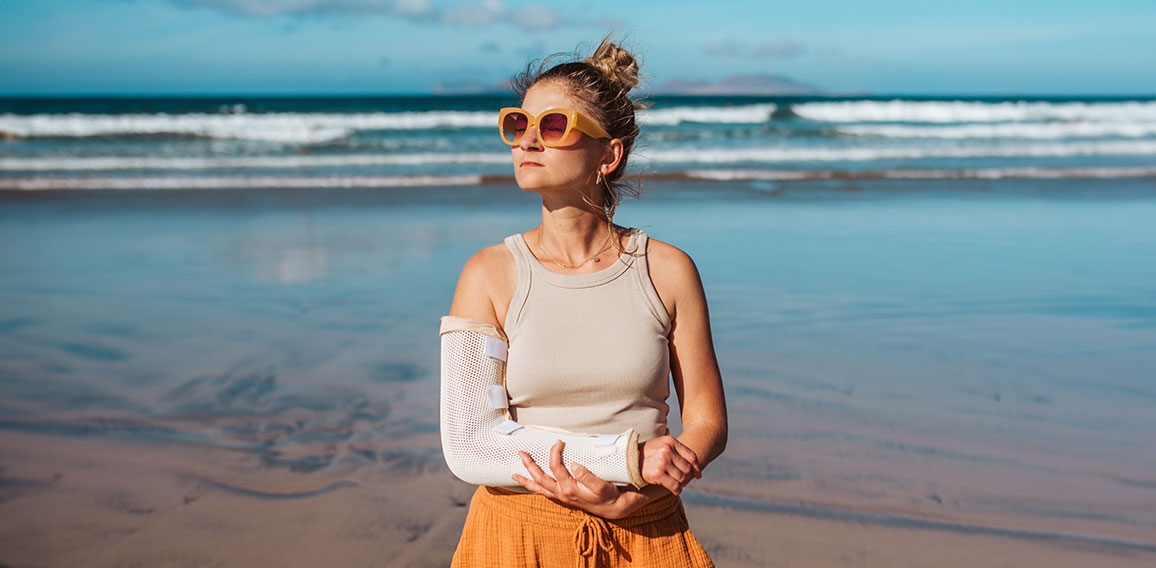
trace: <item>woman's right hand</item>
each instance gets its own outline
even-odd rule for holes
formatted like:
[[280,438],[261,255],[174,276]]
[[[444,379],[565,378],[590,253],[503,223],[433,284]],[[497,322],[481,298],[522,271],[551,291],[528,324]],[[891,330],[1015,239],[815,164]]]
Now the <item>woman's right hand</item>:
[[647,483],[660,485],[677,495],[692,479],[701,478],[701,468],[697,454],[690,448],[672,436],[665,435],[640,444],[641,476]]
[[531,478],[516,474],[511,477],[521,486],[533,492],[604,518],[615,519],[626,516],[659,496],[653,491],[623,490],[600,478],[579,464],[572,464],[573,474],[564,466],[562,455],[565,442],[559,441],[551,448],[549,467],[553,477],[548,476],[527,452],[518,453]]

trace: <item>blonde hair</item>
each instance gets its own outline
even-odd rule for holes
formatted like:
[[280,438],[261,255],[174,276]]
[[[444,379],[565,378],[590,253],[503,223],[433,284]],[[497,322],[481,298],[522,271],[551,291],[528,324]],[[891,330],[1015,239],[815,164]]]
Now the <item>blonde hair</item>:
[[[517,96],[523,99],[530,87],[547,82],[556,82],[564,86],[576,98],[585,104],[583,110],[614,138],[621,139],[623,146],[623,156],[617,168],[604,177],[605,189],[601,204],[590,203],[594,208],[601,210],[610,221],[622,195],[637,197],[641,191],[641,181],[631,183],[623,179],[629,156],[639,133],[635,115],[644,105],[630,97],[629,92],[640,83],[640,57],[616,44],[612,34],[607,34],[590,56],[578,60],[577,54],[555,54],[536,63],[532,62],[512,80],[512,86]],[[557,59],[570,59],[557,64]]]

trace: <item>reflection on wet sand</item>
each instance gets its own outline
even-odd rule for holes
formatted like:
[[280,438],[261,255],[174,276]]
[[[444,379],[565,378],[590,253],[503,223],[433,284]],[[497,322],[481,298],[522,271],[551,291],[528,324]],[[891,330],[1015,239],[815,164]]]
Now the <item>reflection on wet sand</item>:
[[[737,181],[716,191],[695,181],[623,207],[620,218],[692,253],[704,275],[729,399],[732,437],[727,452],[684,497],[695,531],[721,566],[799,565],[804,566],[1146,566],[1156,560],[1155,392],[1142,371],[1156,366],[1151,262],[1156,206],[1142,181],[1100,181],[1094,196],[1033,181],[1003,182],[985,196],[948,182],[918,198],[892,181],[865,180],[852,198],[785,181],[774,196]],[[437,318],[447,309],[459,267],[475,250],[535,223],[534,212],[508,206],[523,197],[485,189],[435,188],[461,200],[365,193],[272,193],[223,207],[220,194],[193,197],[119,196],[124,206],[84,201],[14,200],[0,212],[0,537],[0,565],[333,565],[444,566],[455,544],[472,488],[451,478],[440,456],[437,419]]]

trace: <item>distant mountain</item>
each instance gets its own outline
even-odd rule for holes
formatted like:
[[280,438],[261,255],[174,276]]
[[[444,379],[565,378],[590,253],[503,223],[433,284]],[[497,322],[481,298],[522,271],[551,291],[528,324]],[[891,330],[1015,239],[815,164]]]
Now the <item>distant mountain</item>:
[[717,83],[706,81],[693,81],[682,79],[673,79],[664,84],[647,90],[647,94],[706,95],[808,95],[823,94],[820,89],[779,76],[763,74],[749,74],[728,77]]
[[432,94],[443,95],[457,95],[488,94],[509,95],[512,91],[511,83],[509,79],[493,84],[487,84],[477,81],[468,80],[450,81],[439,81],[434,84],[431,90]]
[[[657,87],[645,88],[644,93],[652,95],[819,95],[825,93],[821,89],[780,76],[764,74],[747,74],[728,77],[718,82],[697,81],[675,78]],[[510,94],[512,89],[509,79],[492,84],[469,80],[458,80],[454,81],[439,81],[432,86],[431,93],[441,95]]]

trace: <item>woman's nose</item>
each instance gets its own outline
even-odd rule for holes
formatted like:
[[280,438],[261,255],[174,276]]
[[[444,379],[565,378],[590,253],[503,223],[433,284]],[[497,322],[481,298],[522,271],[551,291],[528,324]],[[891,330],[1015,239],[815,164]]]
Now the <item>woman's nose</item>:
[[519,141],[519,146],[524,150],[539,150],[543,148],[540,141],[537,126],[528,127]]

